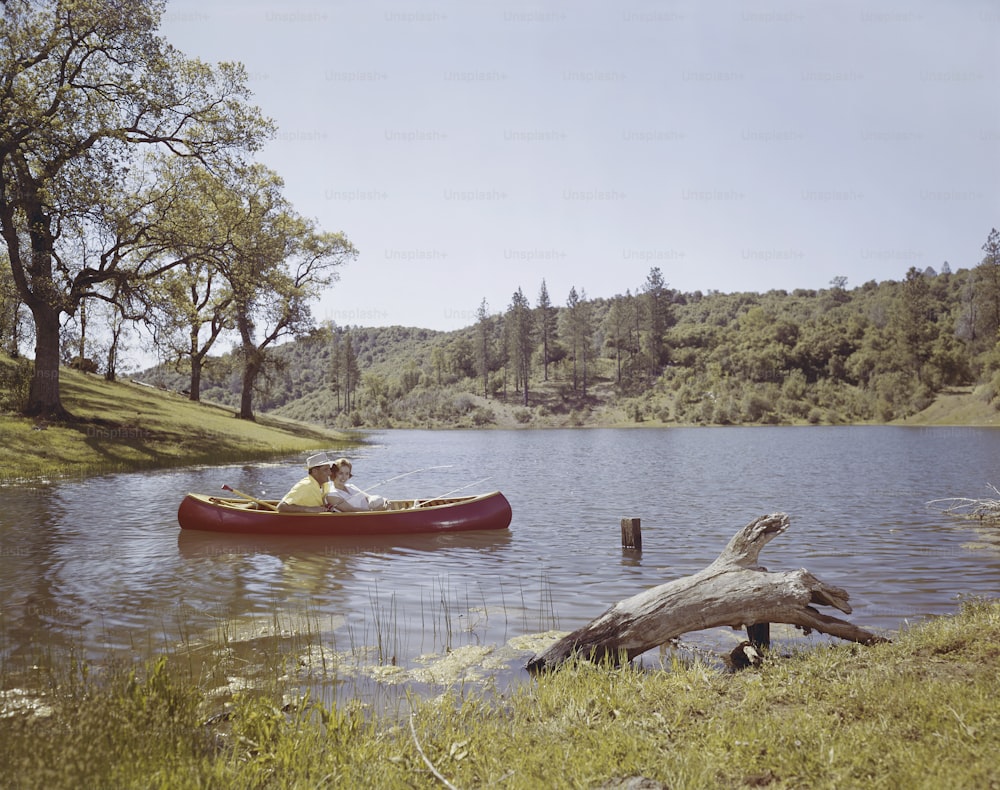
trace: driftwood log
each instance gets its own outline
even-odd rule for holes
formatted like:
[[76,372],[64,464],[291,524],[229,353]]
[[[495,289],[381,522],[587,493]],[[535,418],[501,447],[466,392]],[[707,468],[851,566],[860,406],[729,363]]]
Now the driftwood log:
[[782,512],[759,517],[740,530],[712,564],[695,574],[654,587],[618,603],[585,626],[565,636],[529,661],[527,669],[533,672],[552,669],[573,656],[616,663],[629,660],[688,632],[723,626],[741,628],[760,623],[787,623],[809,632],[813,630],[863,644],[884,643],[887,639],[816,609],[816,605],[831,606],[848,615],[851,611],[846,590],[823,583],[805,569],[775,574],[758,565],[759,552],[769,541],[789,528],[789,517]]
[[[926,504],[947,514],[961,518],[972,519],[995,524],[1000,523],[1000,499],[947,498],[932,500]],[[996,495],[1000,497],[1000,489],[993,485],[988,486]]]

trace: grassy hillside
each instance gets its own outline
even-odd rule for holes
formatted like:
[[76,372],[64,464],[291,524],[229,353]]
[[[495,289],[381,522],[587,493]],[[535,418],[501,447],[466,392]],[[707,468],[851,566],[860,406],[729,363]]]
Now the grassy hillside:
[[[128,382],[110,383],[97,376],[63,368],[60,374],[63,404],[77,420],[67,424],[42,423],[0,411],[0,433],[3,437],[4,451],[0,456],[0,482],[26,478],[67,476],[127,470],[264,458],[301,452],[316,448],[329,449],[358,443],[347,435],[293,420],[265,415],[253,423],[236,419],[231,409],[206,403],[193,403],[179,394]],[[18,379],[16,362],[0,355],[0,376],[7,384]]]
[[896,424],[917,425],[1000,427],[1000,413],[991,403],[990,392],[986,386],[978,387],[957,387],[946,389],[939,393],[933,403],[921,412],[902,420],[895,421]]

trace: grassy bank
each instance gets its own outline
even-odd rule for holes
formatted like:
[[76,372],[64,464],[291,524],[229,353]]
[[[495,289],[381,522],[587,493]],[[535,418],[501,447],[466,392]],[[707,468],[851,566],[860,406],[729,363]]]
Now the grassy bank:
[[[50,424],[0,412],[0,433],[3,437],[4,451],[0,456],[0,482],[23,479],[50,478],[257,459],[303,452],[314,448],[327,449],[358,443],[346,434],[291,420],[261,415],[255,422],[236,419],[231,409],[203,403],[194,403],[179,394],[127,382],[108,382],[99,377],[63,368],[60,375],[63,404],[76,419],[66,424]],[[0,355],[0,366],[11,367],[13,363]]]
[[12,788],[113,788],[484,787],[620,787],[628,777],[646,777],[642,787],[985,788],[1000,786],[1000,768],[994,758],[1000,746],[1000,602],[967,601],[957,616],[933,619],[878,647],[839,645],[790,656],[769,655],[762,667],[733,675],[678,662],[664,672],[573,665],[524,685],[502,700],[454,692],[432,700],[414,700],[410,718],[383,720],[351,703],[337,710],[283,695],[281,687],[238,695],[226,706],[206,694],[182,657],[160,658],[141,671],[131,669],[92,671],[69,660],[35,678],[45,688],[30,701],[5,691],[0,719],[0,785]]
[[991,404],[991,392],[985,384],[978,387],[953,387],[939,393],[931,404],[924,410],[903,420],[895,420],[893,424],[932,426],[1000,427],[1000,413]]

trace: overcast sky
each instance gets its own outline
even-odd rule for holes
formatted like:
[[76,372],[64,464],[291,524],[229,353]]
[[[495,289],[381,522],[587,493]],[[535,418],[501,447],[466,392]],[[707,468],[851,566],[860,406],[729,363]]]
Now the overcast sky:
[[483,298],[492,313],[504,311],[519,287],[533,306],[544,278],[553,304],[563,305],[571,287],[597,298],[640,289],[651,267],[659,266],[668,285],[683,291],[826,288],[834,276],[847,276],[849,289],[869,280],[902,280],[909,267],[972,267],[991,228],[1000,225],[1000,5],[993,0],[698,2],[493,2],[489,0],[292,2],[248,0],[169,0],[161,33],[189,57],[243,62],[258,106],[279,125],[278,135],[257,157],[285,178],[287,195],[298,212],[347,235],[361,252],[315,309],[315,318],[343,325],[400,325],[449,330],[470,325]]

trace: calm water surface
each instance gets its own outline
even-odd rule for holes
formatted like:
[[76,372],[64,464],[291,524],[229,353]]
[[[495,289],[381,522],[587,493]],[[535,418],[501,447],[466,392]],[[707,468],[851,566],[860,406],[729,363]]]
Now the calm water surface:
[[[236,639],[264,631],[267,622],[284,631],[303,627],[330,650],[376,650],[381,663],[408,665],[467,646],[495,647],[516,680],[532,650],[510,651],[509,643],[528,634],[580,627],[622,597],[701,569],[715,558],[735,531],[760,514],[784,510],[792,517],[790,530],[766,546],[760,560],[771,570],[809,569],[822,580],[848,589],[855,612],[848,619],[866,628],[893,631],[925,616],[956,611],[959,595],[1000,595],[1000,530],[952,519],[925,505],[929,500],[948,497],[993,498],[989,485],[1000,483],[1000,432],[984,429],[872,427],[763,427],[759,428],[511,431],[389,431],[370,434],[368,444],[350,453],[358,485],[390,497],[421,497],[502,489],[515,513],[509,534],[476,533],[400,540],[223,537],[178,530],[176,506],[187,491],[216,492],[224,483],[258,496],[279,497],[304,474],[300,460],[110,476],[27,488],[5,488],[0,523],[0,656],[8,667],[54,649],[72,649],[95,661],[116,654],[143,656],[220,636]],[[622,551],[619,522],[625,516],[642,518],[644,552]],[[721,631],[694,637],[710,648],[726,649],[733,637]]]

